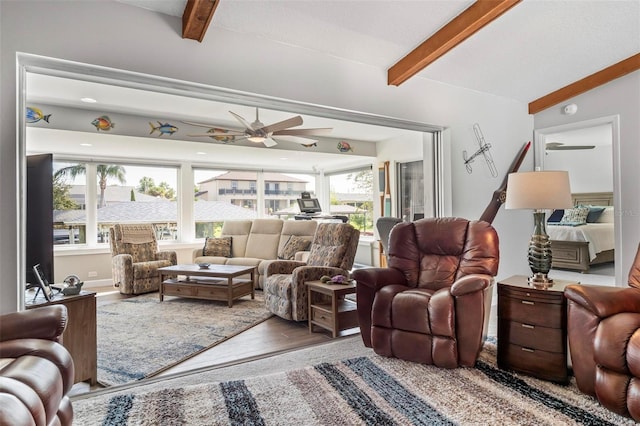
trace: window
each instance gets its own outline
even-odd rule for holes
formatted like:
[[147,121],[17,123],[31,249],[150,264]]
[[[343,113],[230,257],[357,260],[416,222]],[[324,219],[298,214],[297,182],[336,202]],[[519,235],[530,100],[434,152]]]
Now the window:
[[86,244],[86,205],[85,201],[86,193],[86,165],[82,163],[73,163],[61,161],[54,161],[53,166],[53,223],[54,245]]
[[339,173],[329,175],[330,199],[331,201],[330,212],[324,212],[339,216],[347,216],[349,223],[361,232],[361,236],[373,235],[373,173],[370,167]]
[[[94,244],[108,243],[109,229],[115,223],[151,223],[155,228],[157,240],[177,240],[177,210],[176,193],[177,171],[176,167],[159,167],[124,164],[105,164],[56,162],[54,168],[54,178],[64,179],[64,184],[68,191],[64,192],[64,186],[59,187],[62,193],[59,206],[68,206],[64,214],[58,214],[58,220],[54,219],[54,233],[58,234],[61,241],[66,242],[60,229],[67,230],[70,242],[72,232],[75,242]],[[87,234],[87,213],[92,210],[96,212],[96,236]],[[95,182],[95,187],[91,186],[90,182]]]
[[194,177],[195,195],[194,202],[195,238],[201,238],[219,236],[224,220],[253,219],[257,217],[256,207],[257,203],[257,195],[256,188],[258,173],[253,171],[233,171],[206,169],[194,169]]
[[400,216],[406,221],[412,221],[424,217],[424,189],[423,166],[423,160],[411,162],[398,163],[397,168],[397,173],[399,209]]
[[[263,176],[265,181],[265,191],[264,195],[265,201],[265,215],[270,216],[276,216],[285,219],[290,218],[299,212],[296,199],[300,198],[302,192],[315,192],[315,177],[310,175],[269,172],[264,172]],[[279,188],[287,188],[285,191]]]

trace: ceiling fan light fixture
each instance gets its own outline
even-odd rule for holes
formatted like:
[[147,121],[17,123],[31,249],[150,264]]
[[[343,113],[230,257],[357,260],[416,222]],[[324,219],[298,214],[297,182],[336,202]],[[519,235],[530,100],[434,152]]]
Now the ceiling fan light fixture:
[[262,136],[259,136],[255,135],[257,136],[252,136],[247,138],[249,141],[257,143],[263,143],[266,139],[266,138]]

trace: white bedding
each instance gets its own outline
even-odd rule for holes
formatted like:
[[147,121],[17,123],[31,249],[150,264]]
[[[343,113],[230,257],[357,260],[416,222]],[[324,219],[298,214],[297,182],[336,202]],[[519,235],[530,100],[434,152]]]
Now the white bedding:
[[591,261],[595,258],[597,254],[603,251],[614,249],[614,223],[586,223],[588,224],[577,226],[573,226],[547,225],[547,233],[551,240],[572,241],[584,241],[589,242],[588,248]]

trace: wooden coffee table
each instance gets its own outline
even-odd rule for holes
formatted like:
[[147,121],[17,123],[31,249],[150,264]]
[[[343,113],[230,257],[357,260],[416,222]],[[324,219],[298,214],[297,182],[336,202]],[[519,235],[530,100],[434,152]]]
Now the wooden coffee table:
[[[197,265],[183,264],[159,268],[161,283],[159,293],[161,303],[165,295],[219,301],[227,301],[229,307],[233,307],[233,301],[247,295],[251,295],[251,299],[255,299],[254,283],[256,267],[235,265],[211,265],[207,268],[201,268]],[[236,277],[250,274],[250,279],[241,279]],[[171,278],[164,280],[166,276],[177,276],[177,278]]]

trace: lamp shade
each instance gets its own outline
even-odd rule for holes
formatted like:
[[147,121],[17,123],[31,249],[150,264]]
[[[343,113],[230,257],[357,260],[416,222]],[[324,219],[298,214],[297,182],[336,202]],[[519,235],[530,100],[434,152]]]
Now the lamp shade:
[[569,208],[573,207],[570,188],[568,171],[535,171],[531,172],[510,173],[508,177],[505,209],[550,209]]

